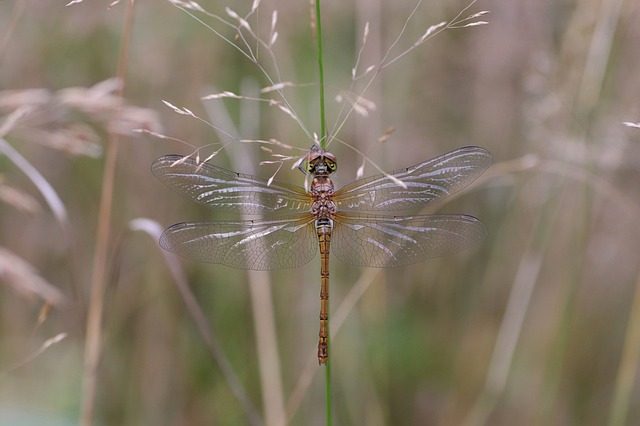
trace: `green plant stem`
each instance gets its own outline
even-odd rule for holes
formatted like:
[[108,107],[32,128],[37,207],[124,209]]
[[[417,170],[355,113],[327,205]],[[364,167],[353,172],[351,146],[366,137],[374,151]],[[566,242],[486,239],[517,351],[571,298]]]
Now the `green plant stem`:
[[637,376],[638,366],[637,360],[640,359],[640,275],[636,282],[635,292],[629,319],[623,348],[621,361],[618,370],[614,394],[609,415],[608,426],[621,426],[628,424],[629,408],[631,404],[633,395],[634,381]]
[[325,366],[325,378],[326,418],[326,422],[327,426],[331,426],[332,422],[332,414],[331,379],[331,357],[330,334],[330,326],[328,321],[327,326],[327,351],[329,355],[327,362]]
[[326,130],[325,109],[324,75],[323,61],[322,33],[320,3],[320,0],[316,0],[315,4],[316,6],[316,24],[318,52],[319,83],[320,94],[319,92],[320,103],[320,145],[323,150],[325,150],[327,146]]
[[[315,0],[316,25],[318,53],[319,85],[320,89],[319,95],[320,101],[320,146],[323,151],[327,146],[326,130],[325,107],[324,78],[323,59],[322,36],[321,11],[320,0]],[[325,404],[326,410],[326,422],[327,426],[331,426],[332,422],[332,412],[331,369],[330,331],[330,330],[327,324],[327,346],[329,357],[325,366],[325,386],[326,400]]]

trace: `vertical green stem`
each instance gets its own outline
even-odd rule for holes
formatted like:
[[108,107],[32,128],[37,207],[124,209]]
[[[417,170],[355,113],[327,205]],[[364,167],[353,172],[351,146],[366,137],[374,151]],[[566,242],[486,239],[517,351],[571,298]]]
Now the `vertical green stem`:
[[318,56],[319,78],[319,87],[320,91],[319,95],[320,101],[320,146],[325,151],[327,143],[326,132],[325,109],[324,77],[323,60],[322,35],[320,0],[315,0],[316,10],[316,28],[317,34]]
[[327,351],[329,355],[327,362],[325,366],[325,388],[326,410],[326,426],[332,426],[332,413],[331,380],[331,351],[330,334],[330,330],[329,323],[327,323]]
[[[318,52],[319,86],[320,90],[319,94],[320,102],[320,145],[321,149],[325,150],[327,146],[325,110],[324,74],[323,61],[322,34],[320,0],[316,0],[315,3],[317,40]],[[331,356],[330,337],[329,324],[327,328],[328,333],[327,340],[328,351],[329,357],[325,366],[325,371],[326,425],[328,426],[332,425],[331,369]]]

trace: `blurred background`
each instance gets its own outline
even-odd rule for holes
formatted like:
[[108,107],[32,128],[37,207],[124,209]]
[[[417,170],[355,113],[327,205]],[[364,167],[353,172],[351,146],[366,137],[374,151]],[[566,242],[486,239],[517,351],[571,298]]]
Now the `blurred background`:
[[[72,425],[90,416],[97,425],[323,425],[324,421],[324,371],[316,361],[319,301],[319,256],[303,268],[268,273],[255,273],[168,257],[157,245],[157,231],[179,221],[215,219],[221,216],[164,187],[149,171],[154,158],[170,153],[210,155],[218,151],[212,162],[223,167],[303,185],[302,175],[290,166],[312,145],[311,135],[319,129],[318,84],[313,20],[309,1],[264,0],[247,21],[265,45],[260,45],[224,8],[246,17],[253,1],[201,1],[210,15],[191,10],[196,19],[168,2],[136,1],[131,21],[126,19],[130,4],[86,1],[65,8],[64,2],[0,1],[0,425]],[[488,20],[491,24],[447,29],[417,46],[413,45],[432,25],[453,20],[469,3],[458,1],[324,1],[323,17],[328,129],[336,138],[329,147],[339,160],[338,187],[355,180],[363,159],[356,149],[385,171],[397,170],[465,145],[479,145],[493,152],[494,164],[477,182],[438,211],[471,214],[485,222],[490,236],[480,245],[460,254],[405,267],[381,270],[353,267],[331,260],[332,358],[334,425],[639,425],[640,253],[640,129],[623,122],[640,123],[640,2],[619,0],[476,2],[458,20],[487,9],[490,13],[453,26]],[[228,91],[248,98],[279,99],[277,92],[259,93],[276,82],[293,82],[282,90],[303,127],[277,104],[230,98],[202,100],[203,96]],[[102,225],[107,244],[98,231],[100,201],[104,193],[114,195],[108,226]],[[358,77],[370,66],[386,65],[352,82],[352,71],[358,57]],[[269,51],[273,10],[277,10],[277,39]],[[255,63],[239,50],[244,38],[256,56]],[[342,125],[342,118],[366,86],[364,97]],[[98,365],[91,366],[93,342],[101,342]],[[177,112],[163,102],[192,111],[199,119]],[[277,139],[281,145],[242,142]],[[114,171],[113,191],[108,187],[109,169]],[[367,162],[365,176],[378,172]]]

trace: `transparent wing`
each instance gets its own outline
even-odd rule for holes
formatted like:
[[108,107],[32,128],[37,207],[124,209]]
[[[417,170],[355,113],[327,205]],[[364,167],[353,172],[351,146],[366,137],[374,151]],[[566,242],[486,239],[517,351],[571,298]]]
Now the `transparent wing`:
[[391,267],[416,263],[429,258],[444,256],[466,249],[483,240],[487,233],[483,223],[471,216],[463,215],[422,215],[399,217],[388,216],[356,215],[351,214],[346,216],[339,215],[335,217],[330,248],[337,258],[351,264],[372,267]]
[[318,246],[312,215],[297,215],[287,220],[262,221],[258,220],[179,223],[168,228],[159,239],[161,247],[175,254],[198,261],[221,264],[239,269],[262,270],[272,270],[298,267],[307,263],[314,257]]
[[188,196],[195,201],[212,208],[221,209],[228,212],[240,212],[248,215],[267,214],[278,212],[287,213],[304,212],[309,211],[311,203],[310,196],[301,188],[297,186],[275,181],[268,185],[266,181],[255,177],[226,170],[208,163],[197,162],[194,158],[177,155],[167,155],[157,159],[152,166],[153,173],[168,186]]
[[464,188],[480,176],[490,165],[492,161],[492,155],[483,148],[471,146],[458,149],[414,166],[389,174],[402,182],[408,187],[404,188],[387,175],[379,175],[362,179],[347,185],[335,192],[334,199],[339,211],[394,211],[410,209],[431,201],[444,198]]

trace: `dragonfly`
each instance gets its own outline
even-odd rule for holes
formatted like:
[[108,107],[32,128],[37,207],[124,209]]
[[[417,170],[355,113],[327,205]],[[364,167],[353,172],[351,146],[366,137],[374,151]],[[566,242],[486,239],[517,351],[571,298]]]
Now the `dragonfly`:
[[275,180],[271,181],[227,170],[207,162],[201,162],[190,156],[166,155],[159,158],[152,164],[152,172],[167,186],[216,211],[236,214],[241,219],[177,223],[165,230],[159,241],[161,247],[177,255],[197,261],[226,265],[233,268],[253,270],[274,270],[299,267],[311,261],[319,250],[321,259],[320,324],[317,356],[320,365],[326,364],[329,357],[328,339],[329,303],[329,253],[349,264],[366,267],[393,267],[417,263],[429,258],[449,255],[471,247],[485,238],[488,232],[482,222],[473,216],[461,214],[420,214],[398,215],[393,213],[434,205],[466,187],[475,180],[491,165],[492,156],[486,149],[474,146],[463,147],[402,170],[359,179],[335,191],[331,176],[337,169],[336,156],[315,146],[311,148],[299,167],[311,180],[308,190],[296,185]]

